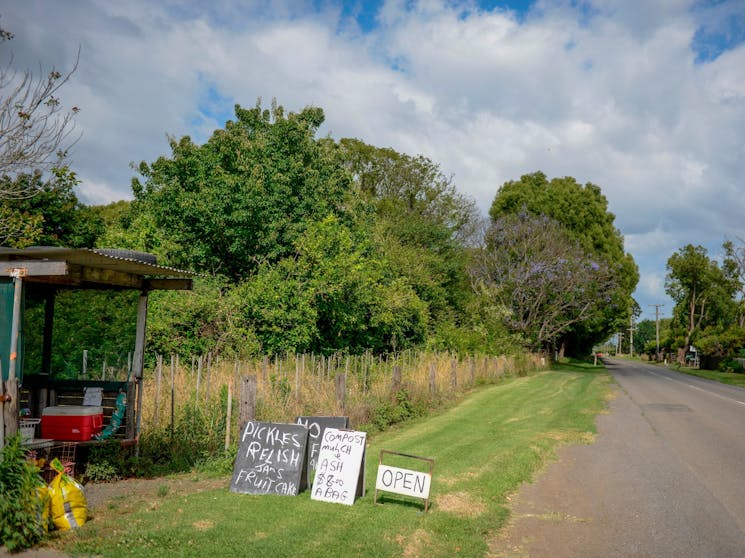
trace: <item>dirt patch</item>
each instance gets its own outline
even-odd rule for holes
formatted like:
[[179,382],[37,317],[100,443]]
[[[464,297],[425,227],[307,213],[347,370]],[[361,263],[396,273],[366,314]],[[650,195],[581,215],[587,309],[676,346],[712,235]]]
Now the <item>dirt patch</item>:
[[191,494],[228,486],[229,481],[226,477],[204,478],[193,473],[153,479],[129,479],[108,483],[89,483],[84,486],[84,490],[90,511],[107,505],[111,507],[136,499],[140,505],[144,500],[150,507],[157,506],[159,501],[165,494],[170,495],[182,493]]
[[472,518],[477,517],[486,511],[486,505],[476,499],[471,495],[464,492],[457,492],[442,495],[436,498],[436,503],[438,510],[464,517]]
[[409,537],[405,537],[402,535],[397,535],[396,540],[397,544],[402,547],[402,552],[401,556],[405,558],[419,558],[430,554],[427,550],[430,544],[430,535],[425,529],[418,529]]

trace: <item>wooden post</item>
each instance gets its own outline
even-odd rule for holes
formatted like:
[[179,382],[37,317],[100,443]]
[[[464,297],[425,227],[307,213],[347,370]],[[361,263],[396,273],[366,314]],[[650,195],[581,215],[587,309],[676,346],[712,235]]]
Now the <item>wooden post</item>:
[[475,386],[476,365],[474,356],[473,355],[470,359],[470,382],[471,386]]
[[159,420],[159,414],[160,396],[162,376],[162,355],[158,354],[156,357],[156,386],[154,402],[153,427],[157,428]]
[[88,352],[85,348],[83,351],[82,362],[82,377],[87,380],[87,370]]
[[391,390],[391,394],[394,395],[400,391],[401,384],[402,380],[402,371],[401,366],[395,365],[392,371]]
[[346,396],[346,379],[344,375],[340,373],[335,376],[335,384],[336,398],[337,404],[343,412],[345,410]]
[[203,356],[199,354],[197,362],[197,380],[196,385],[195,400],[198,401],[200,388],[202,369],[202,362]]
[[230,444],[231,416],[232,418],[232,386],[233,384],[232,379],[228,383],[228,395],[226,417],[225,449],[226,452],[229,448]]
[[451,361],[451,386],[454,391],[457,387],[457,359],[453,358]]
[[430,394],[434,395],[437,391],[436,380],[436,366],[435,362],[430,364],[429,379],[429,388]]
[[295,356],[295,398],[298,402],[300,398],[300,364],[299,359],[297,353]]
[[208,402],[210,395],[211,374],[212,362],[212,354],[210,351],[207,356],[207,373],[206,380],[205,397],[205,401]]
[[[144,369],[144,362],[148,300],[148,295],[147,291],[142,291],[139,297],[135,338],[135,347],[132,366],[132,370],[134,378],[137,383],[137,398],[134,437],[138,440],[141,426],[142,414],[142,400],[143,392],[142,385]],[[136,454],[139,455],[139,445],[136,449]],[[128,405],[132,405],[132,401],[128,399]]]
[[171,367],[171,391],[170,414],[170,430],[171,440],[173,440],[174,433],[175,413],[175,372],[177,365],[177,356],[175,360],[172,352],[170,361]]
[[255,375],[247,375],[242,377],[241,381],[240,390],[239,417],[239,436],[240,436],[248,421],[255,419],[256,403],[256,394],[257,380]]

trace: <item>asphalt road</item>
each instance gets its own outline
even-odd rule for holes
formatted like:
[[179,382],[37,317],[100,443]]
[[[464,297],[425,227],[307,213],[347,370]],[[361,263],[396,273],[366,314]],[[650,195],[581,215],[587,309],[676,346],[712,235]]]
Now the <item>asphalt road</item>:
[[535,482],[522,488],[513,506],[514,524],[491,547],[492,556],[569,557],[745,557],[745,390],[677,373],[661,367],[608,358],[606,365],[618,383],[617,397],[611,402],[609,413],[598,418],[598,438],[593,445],[568,447],[560,451],[559,461],[550,465]]

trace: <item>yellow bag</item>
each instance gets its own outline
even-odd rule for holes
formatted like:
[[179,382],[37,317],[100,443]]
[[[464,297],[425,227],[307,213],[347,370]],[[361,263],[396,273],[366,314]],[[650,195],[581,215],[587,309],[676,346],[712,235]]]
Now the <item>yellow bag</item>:
[[51,501],[51,514],[54,525],[61,530],[73,529],[82,526],[87,520],[87,503],[82,486],[71,477],[64,473],[64,467],[55,459],[50,465],[59,472],[49,485],[49,493]]

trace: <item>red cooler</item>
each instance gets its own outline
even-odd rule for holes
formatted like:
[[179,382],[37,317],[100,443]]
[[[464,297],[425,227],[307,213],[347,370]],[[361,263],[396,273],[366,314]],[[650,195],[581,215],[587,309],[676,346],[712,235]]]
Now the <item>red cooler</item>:
[[42,413],[41,428],[42,438],[66,441],[83,441],[90,440],[94,434],[98,433],[102,430],[103,422],[103,409],[99,406],[56,406],[45,408]]

